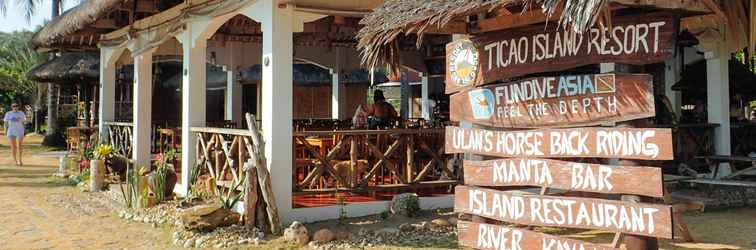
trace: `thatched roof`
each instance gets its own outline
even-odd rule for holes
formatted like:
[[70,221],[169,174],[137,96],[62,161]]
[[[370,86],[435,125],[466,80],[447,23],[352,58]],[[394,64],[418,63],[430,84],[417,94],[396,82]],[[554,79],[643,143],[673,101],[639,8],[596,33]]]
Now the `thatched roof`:
[[32,80],[43,83],[57,83],[66,84],[64,83],[74,84],[96,82],[99,80],[99,55],[93,53],[73,52],[65,53],[60,56],[48,61],[42,63],[35,66],[27,72],[27,77]]
[[51,45],[57,40],[72,34],[83,29],[92,24],[100,18],[105,15],[118,5],[126,0],[83,0],[80,4],[64,13],[51,21],[44,27],[40,31],[35,34],[31,41],[32,45],[36,48]]
[[608,4],[609,0],[387,0],[372,13],[360,21],[364,26],[358,34],[359,41],[358,46],[362,53],[363,63],[368,67],[376,67],[383,63],[390,65],[398,65],[398,52],[399,48],[395,41],[404,35],[417,34],[417,45],[420,45],[424,34],[429,28],[442,28],[455,19],[480,12],[484,12],[512,4],[521,4],[525,6],[540,6],[546,14],[551,15],[561,8],[560,25],[570,25],[573,30],[581,33],[595,23],[597,19],[601,17],[600,12]]
[[[454,22],[464,22],[465,17],[477,14],[490,12],[497,8],[518,5],[523,7],[518,9],[527,10],[540,8],[550,20],[556,19],[558,24],[563,28],[568,28],[579,33],[583,33],[598,22],[611,25],[611,11],[607,11],[614,4],[639,7],[647,7],[665,9],[680,9],[694,13],[707,13],[714,12],[719,18],[715,21],[718,25],[724,17],[727,9],[741,9],[741,2],[743,7],[746,0],[723,0],[724,8],[712,0],[702,1],[628,0],[388,0],[361,21],[364,26],[358,33],[358,49],[362,52],[362,63],[368,67],[380,67],[386,64],[396,70],[399,64],[399,52],[400,47],[398,41],[410,35],[417,35],[416,42],[417,47],[422,43],[423,36],[429,29],[442,30],[453,25],[445,26]],[[469,27],[463,27],[465,32],[461,33],[471,33]],[[756,41],[756,34],[751,33],[750,38]],[[744,17],[739,22],[749,23]],[[737,13],[745,17],[746,13]],[[554,19],[549,17],[556,15]]]

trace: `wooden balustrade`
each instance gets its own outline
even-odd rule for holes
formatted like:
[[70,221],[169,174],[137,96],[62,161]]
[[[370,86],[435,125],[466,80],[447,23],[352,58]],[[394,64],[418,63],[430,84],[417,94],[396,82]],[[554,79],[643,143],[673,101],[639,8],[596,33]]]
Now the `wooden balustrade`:
[[117,122],[104,122],[105,126],[107,126],[109,143],[113,146],[116,154],[129,159],[132,155],[133,143],[133,123]]
[[[193,127],[190,131],[197,137],[196,148],[195,146],[197,162],[203,162],[205,171],[215,180],[218,185],[226,187],[231,187],[236,183],[244,182],[245,174],[243,167],[244,163],[251,159],[249,153],[251,149],[251,133],[247,130],[219,128]],[[238,185],[241,191],[242,186]]]
[[449,160],[458,156],[444,154],[444,129],[395,129],[393,130],[355,130],[333,131],[306,131],[294,133],[295,154],[294,189],[295,193],[321,193],[338,191],[387,191],[401,189],[414,189],[448,187],[457,184],[460,172],[455,160],[449,165]]

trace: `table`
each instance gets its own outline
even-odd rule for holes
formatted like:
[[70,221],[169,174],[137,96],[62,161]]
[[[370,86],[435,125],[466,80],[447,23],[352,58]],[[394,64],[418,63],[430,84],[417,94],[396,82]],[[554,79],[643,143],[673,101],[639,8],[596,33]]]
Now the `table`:
[[695,158],[704,160],[708,163],[713,162],[716,166],[714,174],[712,178],[716,178],[716,174],[719,168],[719,163],[728,162],[732,165],[737,162],[747,162],[752,164],[752,166],[732,173],[727,176],[721,178],[724,179],[730,179],[748,172],[756,170],[756,164],[753,164],[756,160],[756,157],[742,156],[717,155],[716,155],[712,155],[708,156],[698,156]]
[[[713,145],[714,129],[720,126],[720,124],[710,123],[682,123],[684,124],[668,125],[659,125],[658,128],[669,128],[673,129],[673,133],[675,148],[675,160],[686,162],[695,158],[696,155],[709,155],[713,153]],[[689,139],[690,147],[686,147]]]

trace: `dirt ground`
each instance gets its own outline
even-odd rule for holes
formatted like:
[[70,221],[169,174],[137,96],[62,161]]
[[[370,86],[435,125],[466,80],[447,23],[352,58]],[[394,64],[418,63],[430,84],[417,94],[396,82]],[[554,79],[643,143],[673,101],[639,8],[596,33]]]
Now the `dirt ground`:
[[5,136],[1,136],[0,145],[0,249],[169,249],[173,247],[170,241],[170,233],[168,229],[154,228],[145,224],[128,222],[120,219],[109,209],[94,202],[87,202],[91,195],[80,192],[74,187],[61,180],[57,180],[50,177],[57,169],[57,158],[33,156],[50,149],[39,146],[40,136],[28,136],[24,156],[24,166],[16,167],[10,157],[8,143]]
[[[130,222],[117,218],[117,212],[97,200],[95,195],[83,193],[63,180],[50,177],[57,169],[57,158],[39,155],[52,150],[39,145],[41,138],[37,136],[27,137],[24,159],[25,166],[16,167],[10,158],[7,140],[0,134],[0,249],[176,249],[171,243],[171,232],[169,227],[154,228],[146,224]],[[738,209],[723,209],[701,213],[690,213],[685,216],[694,236],[701,243],[681,243],[662,241],[662,248],[667,249],[756,249],[756,208],[740,208]],[[349,219],[344,226],[333,221],[307,225],[312,231],[322,227],[337,228],[342,227],[340,231],[353,231],[359,228],[374,229],[393,227],[407,221],[380,221],[374,217]],[[550,233],[561,234],[573,238],[602,243],[609,243],[613,235],[607,232],[596,231],[556,230],[546,230]],[[277,240],[260,247],[267,249],[279,249],[292,247]],[[378,248],[387,249],[411,249],[411,246],[383,246]],[[438,247],[441,248],[455,248],[453,244]]]

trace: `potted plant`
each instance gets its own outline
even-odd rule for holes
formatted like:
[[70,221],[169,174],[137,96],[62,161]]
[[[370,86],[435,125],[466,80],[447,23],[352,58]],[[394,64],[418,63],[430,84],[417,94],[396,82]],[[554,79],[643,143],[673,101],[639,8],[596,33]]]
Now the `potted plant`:
[[169,197],[173,194],[173,190],[177,182],[177,176],[170,163],[174,161],[176,157],[176,153],[175,150],[169,150],[168,152],[162,153],[157,156],[155,170],[149,174],[149,184],[152,191],[155,195],[158,202],[162,201]]
[[113,152],[113,147],[107,144],[101,144],[96,146],[92,153],[93,158],[90,162],[90,191],[94,192],[99,191],[103,188],[104,181],[105,177],[105,161],[109,159]]

